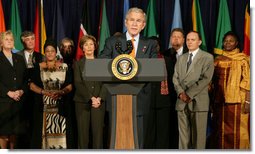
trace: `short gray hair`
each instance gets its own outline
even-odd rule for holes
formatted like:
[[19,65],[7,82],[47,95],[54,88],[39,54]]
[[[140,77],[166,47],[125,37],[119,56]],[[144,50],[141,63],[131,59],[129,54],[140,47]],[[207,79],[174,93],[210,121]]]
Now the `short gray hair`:
[[35,34],[31,31],[24,31],[24,33],[23,31],[20,37],[20,38],[22,42],[23,44],[24,42],[26,37],[32,36],[35,37]]
[[131,12],[133,12],[140,13],[144,15],[144,20],[146,23],[146,13],[141,9],[137,7],[132,7],[134,8],[130,8],[127,13],[125,19],[127,20],[128,17]]

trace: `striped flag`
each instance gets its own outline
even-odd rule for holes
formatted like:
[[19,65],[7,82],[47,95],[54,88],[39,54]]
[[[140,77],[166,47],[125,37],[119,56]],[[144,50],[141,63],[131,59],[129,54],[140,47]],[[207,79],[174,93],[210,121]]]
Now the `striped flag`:
[[246,55],[250,55],[250,9],[249,2],[246,7],[245,15],[245,19],[244,32],[244,47],[243,51]]
[[44,54],[44,48],[43,47],[47,38],[46,32],[46,28],[44,20],[44,16],[43,5],[43,0],[41,0],[40,15],[41,18],[40,19],[41,23],[40,24],[41,28],[40,26],[41,32],[41,36],[40,39],[41,37],[40,43],[41,41],[41,53]]
[[38,0],[37,2],[36,9],[35,22],[34,26],[35,40],[35,51],[42,52],[40,53],[44,54],[44,50],[43,47],[45,43],[47,37],[46,36],[46,30],[44,20],[43,4],[43,0]]
[[2,1],[0,0],[0,32],[2,32],[6,31],[5,25],[5,21],[4,16],[2,5]]
[[91,30],[92,24],[91,26],[90,10],[89,12],[90,8],[88,4],[88,1],[85,1],[83,8],[81,23],[80,28],[79,34],[78,38],[77,47],[76,53],[75,60],[78,60],[82,58],[83,56],[84,58],[84,54],[82,50],[82,49],[79,48],[79,44],[80,40],[84,35],[91,34]]
[[78,42],[76,54],[75,59],[78,60],[80,60],[83,56],[84,58],[84,54],[82,50],[81,50],[79,46],[80,38],[81,40],[82,36],[87,35],[87,33],[83,26],[83,25],[81,22],[80,28]]
[[193,0],[192,7],[192,18],[193,26],[193,30],[198,32],[199,33],[200,33],[202,39],[202,43],[200,47],[202,50],[207,51],[206,41],[203,25],[201,14],[199,0]]

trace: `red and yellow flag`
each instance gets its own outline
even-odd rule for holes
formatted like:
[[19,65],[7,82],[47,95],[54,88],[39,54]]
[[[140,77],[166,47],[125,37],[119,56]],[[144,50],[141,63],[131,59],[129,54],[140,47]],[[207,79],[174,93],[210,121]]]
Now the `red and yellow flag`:
[[43,6],[43,2],[42,0],[38,0],[36,8],[35,22],[34,26],[35,40],[35,51],[42,52],[40,53],[44,54],[44,50],[43,47],[46,40],[46,30],[44,20]]
[[250,11],[249,4],[247,4],[245,13],[245,17],[244,32],[244,47],[243,52],[248,55],[250,55]]

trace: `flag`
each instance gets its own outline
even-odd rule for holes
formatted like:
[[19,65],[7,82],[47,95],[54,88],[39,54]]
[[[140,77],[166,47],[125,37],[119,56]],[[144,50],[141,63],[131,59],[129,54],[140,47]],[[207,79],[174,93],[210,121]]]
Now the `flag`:
[[[171,31],[175,28],[182,28],[182,22],[181,11],[180,4],[180,0],[175,0],[174,11],[172,23]],[[169,41],[169,48],[171,47],[171,43]]]
[[181,11],[180,4],[180,0],[175,0],[174,13],[172,23],[171,31],[175,28],[182,28],[182,22]]
[[100,22],[99,31],[100,33],[98,39],[99,37],[99,48],[98,52],[100,52],[97,54],[101,54],[99,53],[104,49],[105,41],[110,35],[110,32],[108,22],[106,11],[106,7],[105,2],[106,1],[102,0],[102,7],[100,15],[100,20],[101,18]]
[[34,27],[35,41],[35,46],[34,50],[37,52],[41,51],[40,50],[40,28],[39,23],[40,25],[39,18],[40,18],[39,13],[40,15],[39,10],[39,5],[38,0],[37,1],[36,5],[35,20]]
[[250,55],[250,9],[249,2],[246,7],[245,14],[245,18],[244,33],[244,47],[243,52],[248,55]]
[[[57,0],[55,7],[53,15],[52,33],[53,40],[54,39],[56,42],[57,45],[65,36],[64,24],[63,21],[61,11],[59,5]],[[57,48],[57,59],[62,59],[62,57],[60,53],[59,48]]]
[[129,0],[124,0],[123,9],[123,33],[127,31],[125,24],[125,21],[126,15],[129,9]]
[[35,40],[35,51],[40,52],[43,54],[44,54],[44,50],[43,47],[45,43],[47,37],[46,36],[46,32],[44,20],[43,5],[43,0],[38,0],[37,2],[36,9],[35,22],[34,26]]
[[88,1],[85,1],[83,8],[81,23],[82,23],[83,27],[85,30],[87,34],[91,34],[92,32],[92,27],[91,22],[92,24],[91,19],[92,21],[90,10],[90,6],[88,5]]
[[206,41],[203,25],[201,14],[199,0],[193,0],[192,7],[192,18],[193,26],[193,30],[198,32],[201,36],[202,40],[202,43],[200,47],[201,49],[207,51],[206,42]]
[[155,21],[156,13],[156,1],[154,0],[150,0],[148,5],[146,15],[147,13],[147,22],[146,26],[144,30],[144,36],[148,37],[153,36],[158,36],[157,30],[156,27],[156,19]]
[[2,1],[0,0],[0,32],[5,32],[6,31],[5,24],[4,13],[3,12]]
[[20,20],[19,11],[17,3],[17,0],[12,0],[11,9],[11,15],[10,24],[10,28],[14,35],[15,46],[15,50],[14,48],[13,52],[17,52],[18,50],[22,50],[23,46],[20,39],[20,36],[22,32],[21,24]]
[[78,60],[82,58],[83,56],[84,58],[84,54],[82,50],[81,50],[79,46],[80,38],[81,40],[82,36],[87,35],[87,33],[83,26],[83,25],[81,22],[80,28],[78,42],[77,48],[76,55],[75,59]]
[[75,59],[77,60],[81,59],[84,55],[82,50],[79,47],[79,43],[82,36],[89,34],[91,34],[91,21],[92,17],[91,19],[90,14],[88,3],[88,1],[85,1],[83,8],[81,23],[80,28],[78,39],[77,45],[77,49]]
[[217,21],[216,34],[215,46],[214,51],[215,54],[222,54],[222,40],[224,36],[224,34],[231,30],[231,24],[230,19],[229,10],[227,2],[227,0],[220,0],[219,9],[218,17]]
[[47,38],[46,32],[46,28],[44,20],[44,16],[43,5],[43,0],[41,0],[40,15],[40,22],[41,20],[40,25],[40,29],[41,33],[40,40],[41,38],[40,43],[41,43],[40,45],[41,49],[41,53],[44,54],[44,47],[43,49],[46,40]]

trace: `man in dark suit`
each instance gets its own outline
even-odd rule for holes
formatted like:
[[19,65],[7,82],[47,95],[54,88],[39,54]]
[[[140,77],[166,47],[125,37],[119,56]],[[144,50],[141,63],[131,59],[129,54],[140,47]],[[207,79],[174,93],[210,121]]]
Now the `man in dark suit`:
[[[155,40],[151,40],[143,37],[139,34],[144,28],[146,24],[146,15],[143,11],[142,9],[136,8],[130,8],[126,15],[125,23],[126,29],[127,27],[127,32],[119,36],[113,36],[107,39],[105,45],[104,50],[100,53],[99,57],[102,58],[114,58],[121,54],[115,49],[115,45],[117,42],[121,42],[123,51],[127,49],[127,48],[126,44],[127,40],[134,40],[133,45],[135,50],[134,51],[134,57],[137,58],[157,58],[157,51],[156,49],[157,45]],[[143,140],[145,132],[144,131],[147,124],[146,116],[149,110],[150,103],[151,85],[152,84],[146,84],[143,88],[138,95],[137,100],[138,103],[137,108],[138,109],[137,114],[137,118],[139,147],[143,149]]]
[[[34,66],[34,64],[42,62],[43,58],[43,55],[37,51],[34,51],[35,45],[35,34],[33,32],[29,31],[23,31],[21,35],[21,42],[23,43],[24,49],[16,53],[23,56],[25,60],[28,69],[29,68],[33,68]],[[32,59],[30,59],[30,54],[32,57]]]
[[186,46],[185,45],[185,35],[183,29],[179,28],[176,28],[172,30],[170,36],[170,40],[171,48],[170,48],[164,52],[164,56],[168,57],[172,60],[175,65],[176,62],[178,57],[183,54],[187,52],[188,52],[188,50]]
[[212,55],[200,49],[199,47],[202,43],[201,38],[199,33],[194,31],[187,33],[186,42],[189,52],[184,54],[178,58],[176,63],[174,72],[173,81],[178,98],[176,104],[176,108],[178,115],[179,141],[179,149],[205,149],[206,141],[206,137],[207,119],[209,107],[209,99],[208,90],[209,84],[212,78],[214,70],[214,60]]
[[[175,109],[175,108],[177,97],[176,91],[175,91],[173,82],[172,80],[174,72],[174,67],[176,63],[178,57],[183,54],[188,52],[188,50],[186,46],[185,45],[185,35],[183,29],[179,28],[176,28],[171,31],[170,38],[170,42],[171,48],[163,52],[165,60],[168,76],[168,85],[170,101],[169,100],[168,107],[170,108],[169,112],[170,115],[168,121],[170,124],[168,131],[169,131],[169,148],[172,149],[178,149],[178,141],[179,135],[178,126],[177,113]],[[159,107],[162,104],[158,104]]]
[[[24,49],[16,53],[18,54],[22,56],[23,56],[24,59],[27,67],[28,73],[28,82],[30,81],[30,77],[31,77],[34,66],[34,65],[39,63],[42,62],[43,57],[41,53],[34,51],[35,45],[35,35],[33,32],[29,31],[23,31],[21,35],[21,42],[23,43]],[[24,133],[24,137],[22,134],[18,139],[17,144],[18,148],[26,148],[24,149],[30,148],[30,141],[31,133],[33,129],[32,127],[33,115],[33,106],[34,102],[32,98],[33,93],[29,90],[26,96],[26,100],[24,101],[23,112],[24,110],[23,117],[24,122],[26,125],[26,129]]]

